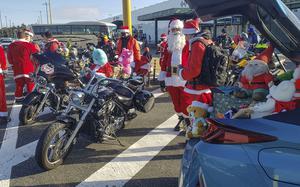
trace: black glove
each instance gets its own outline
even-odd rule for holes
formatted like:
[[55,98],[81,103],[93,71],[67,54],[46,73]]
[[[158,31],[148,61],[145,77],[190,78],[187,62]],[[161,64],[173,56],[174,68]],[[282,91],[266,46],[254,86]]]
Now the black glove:
[[166,92],[166,90],[165,81],[160,81],[160,87],[162,92]]

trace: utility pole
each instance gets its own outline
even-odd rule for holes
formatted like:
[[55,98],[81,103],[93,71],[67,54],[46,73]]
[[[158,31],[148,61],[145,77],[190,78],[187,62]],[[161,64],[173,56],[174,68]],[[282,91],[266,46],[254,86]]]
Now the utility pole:
[[1,30],[3,28],[2,21],[2,15],[0,10],[0,22]]
[[52,18],[51,5],[51,0],[48,0],[49,11],[50,23],[51,25],[52,23]]
[[42,21],[42,11],[40,9],[40,23],[43,24]]
[[8,27],[7,18],[7,16],[5,16],[6,25],[6,29]]
[[123,0],[123,24],[124,26],[128,26],[130,31],[130,34],[132,34],[132,24],[131,9],[131,0]]
[[12,27],[12,23],[10,18],[9,22],[10,24],[10,29]]
[[45,3],[42,4],[45,5],[46,9],[47,20],[47,24],[49,24],[49,20],[48,9],[48,4],[45,0]]

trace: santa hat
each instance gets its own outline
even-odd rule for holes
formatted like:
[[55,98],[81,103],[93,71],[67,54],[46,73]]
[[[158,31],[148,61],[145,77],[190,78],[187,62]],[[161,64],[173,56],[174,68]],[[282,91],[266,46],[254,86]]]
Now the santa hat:
[[106,64],[108,61],[108,59],[106,53],[101,49],[94,49],[94,52],[93,50],[92,56],[94,64],[99,65],[101,66]]
[[25,34],[30,36],[33,37],[34,35],[32,31],[28,29],[25,29],[24,32]]
[[274,48],[271,44],[267,47],[269,48],[267,48],[254,59],[259,60],[261,60],[265,62],[265,63],[269,63],[272,59],[272,57],[274,50]]
[[194,34],[199,32],[200,31],[199,26],[199,21],[196,19],[192,19],[194,20],[189,20],[185,22],[183,30],[183,34]]
[[178,19],[175,19],[171,21],[169,25],[170,30],[174,28],[176,28],[183,29],[184,25],[183,22]]
[[118,30],[119,32],[123,33],[126,32],[124,33],[129,33],[129,27],[127,26],[121,26]]
[[207,111],[208,112],[212,112],[213,111],[213,107],[210,107],[208,104],[197,101],[193,101],[191,105],[192,107],[196,107],[201,108]]
[[160,37],[160,38],[165,39],[167,38],[167,35],[164,33],[162,33]]

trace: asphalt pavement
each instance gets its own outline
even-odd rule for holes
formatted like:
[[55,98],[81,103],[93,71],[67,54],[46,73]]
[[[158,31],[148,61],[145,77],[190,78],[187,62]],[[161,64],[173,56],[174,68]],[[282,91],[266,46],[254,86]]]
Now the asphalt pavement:
[[100,144],[94,143],[83,137],[80,137],[77,143],[63,165],[51,171],[43,171],[37,164],[34,158],[34,154],[37,141],[44,129],[49,125],[55,121],[55,116],[46,112],[39,116],[37,123],[27,126],[19,126],[18,116],[21,105],[13,105],[14,96],[14,83],[11,72],[6,80],[9,111],[12,121],[7,124],[1,124],[0,129],[0,187],[13,186],[122,186],[177,186],[180,163],[183,152],[185,139],[183,134],[172,131],[178,120],[174,113],[170,100],[167,94],[160,93],[158,86],[152,86],[147,89],[155,93],[156,99],[156,104],[152,111],[146,114],[138,113],[138,117],[127,123],[125,129],[122,130],[119,135],[120,140],[124,146],[120,146],[116,141],[106,141]]

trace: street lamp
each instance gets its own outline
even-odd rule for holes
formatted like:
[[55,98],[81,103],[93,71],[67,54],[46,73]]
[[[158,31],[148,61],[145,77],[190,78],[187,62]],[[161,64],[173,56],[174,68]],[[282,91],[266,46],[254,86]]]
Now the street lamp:
[[46,9],[47,20],[47,24],[49,24],[49,20],[48,11],[48,3],[46,2],[41,5],[45,5]]

